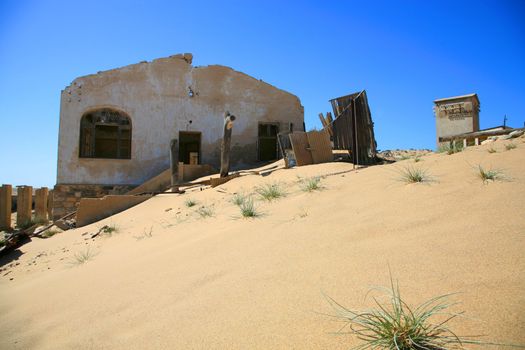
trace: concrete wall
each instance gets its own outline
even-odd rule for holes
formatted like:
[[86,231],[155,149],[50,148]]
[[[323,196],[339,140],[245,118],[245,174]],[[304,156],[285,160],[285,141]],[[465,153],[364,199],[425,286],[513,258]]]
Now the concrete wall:
[[436,119],[436,141],[439,146],[439,137],[446,137],[479,130],[479,101],[476,95],[476,94],[437,100],[435,101],[434,112]]
[[[296,130],[303,130],[303,108],[296,96],[249,76],[224,66],[192,67],[190,53],[136,64],[79,78],[61,92],[61,102],[58,159],[57,184],[139,185],[169,167],[169,141],[178,137],[180,131],[201,131],[201,163],[220,167],[220,142],[222,135],[224,110],[228,110],[237,117],[233,131],[231,156],[233,167],[257,162],[257,146],[258,122],[279,122],[281,131],[287,131],[291,122]],[[131,159],[101,159],[79,158],[80,119],[85,113],[99,108],[112,108],[126,113],[131,118],[132,130]],[[193,90],[193,97],[189,97],[189,89]]]

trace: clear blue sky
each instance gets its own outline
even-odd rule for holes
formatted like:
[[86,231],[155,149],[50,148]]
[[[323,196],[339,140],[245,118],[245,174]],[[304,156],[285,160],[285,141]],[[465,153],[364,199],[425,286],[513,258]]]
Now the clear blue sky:
[[0,0],[0,183],[19,185],[50,186],[55,185],[60,91],[76,77],[142,61],[184,52],[194,53],[194,65],[222,64],[256,77],[299,96],[304,106],[307,129],[321,125],[316,114],[330,110],[328,99],[363,89],[367,89],[379,148],[434,148],[435,128],[432,110],[433,99],[476,92],[481,100],[480,126],[484,128],[501,124],[506,113],[509,126],[522,127],[525,121],[525,1],[307,1],[303,2],[273,1],[227,1],[221,4],[217,1],[38,1]]

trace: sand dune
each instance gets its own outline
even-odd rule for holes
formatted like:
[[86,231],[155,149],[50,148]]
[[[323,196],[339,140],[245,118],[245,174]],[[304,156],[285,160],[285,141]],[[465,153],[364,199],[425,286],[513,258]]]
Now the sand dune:
[[[452,325],[459,334],[487,334],[486,340],[525,344],[525,138],[514,140],[517,149],[505,150],[506,141],[470,148],[455,155],[433,154],[422,157],[419,163],[409,160],[351,171],[352,164],[334,163],[279,170],[265,177],[253,175],[243,176],[215,189],[189,192],[183,195],[159,195],[131,209],[95,224],[62,233],[46,240],[37,239],[19,248],[20,257],[5,264],[0,279],[0,349],[347,349],[358,342],[350,336],[330,334],[341,326],[323,313],[334,313],[322,293],[351,308],[361,309],[371,304],[363,299],[370,286],[389,284],[389,266],[404,296],[410,303],[419,303],[439,294],[461,292],[454,299],[463,303],[454,310],[465,310],[469,318],[456,321]],[[286,188],[287,197],[271,202],[256,201],[261,218],[241,219],[238,207],[231,203],[232,193],[253,192],[254,186],[278,182]],[[426,169],[433,181],[421,184],[407,184],[399,180],[402,169],[408,165]],[[307,193],[299,188],[298,177],[319,176],[343,171],[350,172],[322,178],[323,190]],[[478,165],[499,170],[506,176],[503,181],[484,183],[476,175]],[[117,225],[119,232],[87,240],[85,232],[95,233],[103,224]],[[75,254],[89,252],[93,257],[84,264],[75,264]],[[212,208],[213,216],[202,218],[197,212],[201,206]],[[190,197],[198,203],[195,207],[187,208],[184,203]],[[497,153],[486,152],[489,147],[497,148]]]

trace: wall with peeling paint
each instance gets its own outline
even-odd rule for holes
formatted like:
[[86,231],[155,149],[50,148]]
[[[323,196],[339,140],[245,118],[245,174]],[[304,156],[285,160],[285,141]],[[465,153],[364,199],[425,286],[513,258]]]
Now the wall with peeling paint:
[[[178,137],[180,131],[201,131],[201,163],[220,166],[220,144],[223,126],[223,114],[226,109],[236,116],[232,139],[232,166],[248,165],[257,162],[258,122],[272,122],[279,123],[281,131],[287,131],[291,122],[296,130],[302,130],[304,117],[303,107],[296,96],[228,67],[216,65],[201,67],[193,67],[191,54],[181,54],[148,62],[144,62],[75,79],[72,84],[62,91],[61,98],[57,184],[85,184],[138,185],[169,167],[169,141]],[[112,108],[126,113],[131,118],[132,126],[131,159],[105,159],[79,158],[80,119],[85,113],[98,108]],[[189,89],[193,90],[193,97],[189,96]]]

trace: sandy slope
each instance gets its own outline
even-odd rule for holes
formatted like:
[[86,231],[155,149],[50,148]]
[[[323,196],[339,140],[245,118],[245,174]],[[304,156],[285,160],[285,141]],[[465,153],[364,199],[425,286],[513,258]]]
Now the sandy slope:
[[[362,308],[370,304],[362,300],[371,285],[388,285],[390,268],[408,302],[418,303],[438,294],[463,292],[454,299],[463,303],[454,310],[465,310],[470,318],[453,324],[459,334],[489,334],[488,340],[525,344],[525,145],[523,138],[514,141],[518,149],[505,150],[503,140],[493,144],[499,153],[488,154],[486,146],[474,147],[455,155],[436,154],[423,157],[421,163],[407,160],[390,165],[377,166],[322,179],[325,190],[313,193],[302,193],[297,183],[297,176],[319,175],[352,169],[350,164],[333,163],[277,171],[265,177],[251,175],[236,179],[219,188],[227,192],[253,191],[253,186],[263,183],[280,182],[287,187],[288,197],[271,203],[257,202],[264,215],[256,219],[241,219],[238,208],[230,203],[231,195],[212,189],[179,195],[161,195],[107,220],[44,240],[36,240],[21,247],[22,254],[0,277],[0,349],[345,349],[356,343],[352,337],[331,334],[341,326],[319,313],[333,313],[322,291],[348,307]],[[435,182],[409,185],[398,180],[400,169],[410,164],[427,169]],[[483,184],[476,174],[478,164],[503,170],[507,181]],[[109,221],[119,226],[119,233],[86,241],[81,233],[92,232]],[[188,197],[214,209],[214,217],[201,219],[194,208],[186,208],[183,203]],[[89,249],[97,255],[83,265],[70,264],[75,254]]]

